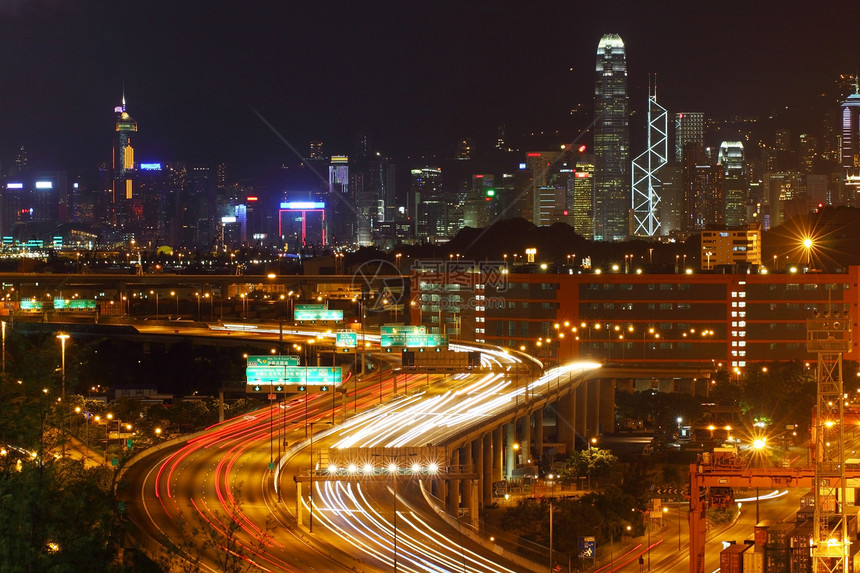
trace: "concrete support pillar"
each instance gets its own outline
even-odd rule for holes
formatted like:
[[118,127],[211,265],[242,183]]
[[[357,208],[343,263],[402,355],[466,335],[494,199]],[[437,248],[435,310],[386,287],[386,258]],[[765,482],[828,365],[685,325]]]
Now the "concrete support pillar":
[[468,499],[469,499],[468,507],[470,522],[470,524],[474,530],[478,530],[480,525],[479,521],[479,493],[478,480],[471,479],[473,480],[463,480],[467,482],[469,491]]
[[504,448],[505,448],[505,469],[504,474],[506,479],[511,479],[513,470],[516,466],[516,452],[513,447],[516,440],[514,423],[505,424],[505,432],[506,432]]
[[[475,480],[460,480],[460,499],[462,499],[462,504],[470,513],[474,502],[476,506],[478,501],[473,499],[473,490],[475,486]],[[469,472],[474,471],[473,442],[469,440],[463,448],[463,472]]]
[[492,464],[493,457],[492,454],[492,433],[487,433],[482,436],[477,463],[479,467],[479,472],[481,487],[481,497],[482,501],[481,510],[492,504],[492,494],[493,496],[492,484],[494,480]]
[[302,483],[298,481],[296,483],[296,510],[295,510],[297,522],[296,522],[298,526],[301,526],[303,519],[302,487]]
[[627,378],[629,379],[616,380],[616,388],[630,393],[634,391],[634,378]]
[[600,384],[600,398],[599,402],[600,408],[599,425],[600,433],[613,433],[615,430],[615,391],[616,383],[615,379],[603,379]]
[[564,395],[556,402],[556,429],[557,441],[565,444],[567,452],[572,452],[575,448],[575,426],[576,416],[575,409],[576,401],[575,391]]
[[540,407],[534,414],[534,448],[533,455],[537,458],[542,458],[544,453],[544,422],[545,409]]
[[502,426],[497,426],[492,432],[492,477],[493,481],[500,481],[503,479],[504,453],[502,435]]
[[588,402],[588,394],[587,387],[590,382],[583,381],[576,390],[575,403],[576,415],[574,420],[576,432],[584,439],[586,439],[588,414],[587,410]]
[[[447,482],[447,493],[446,510],[450,515],[459,516],[459,508],[460,502],[459,498],[460,492],[460,480],[450,478]],[[461,471],[460,464],[460,450],[456,448],[452,450],[450,464],[452,472],[458,473]]]
[[436,498],[440,500],[445,500],[444,480],[437,478],[433,478],[431,482],[430,490],[432,495]]

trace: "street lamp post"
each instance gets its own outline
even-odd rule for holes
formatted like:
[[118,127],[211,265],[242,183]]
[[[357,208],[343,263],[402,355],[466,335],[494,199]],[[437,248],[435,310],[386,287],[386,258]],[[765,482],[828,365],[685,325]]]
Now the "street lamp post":
[[176,303],[176,312],[178,318],[179,312],[179,306],[178,293],[175,291],[171,291],[170,294],[175,297]]
[[156,303],[156,317],[159,313],[159,295],[157,291],[151,290],[150,293],[155,295]]
[[309,533],[313,534],[313,513],[314,509],[313,500],[314,483],[313,480],[315,468],[314,466],[313,451],[313,426],[317,423],[329,424],[327,422],[309,422],[310,430],[310,460],[309,481],[310,485],[309,498]]
[[[61,383],[62,387],[61,402],[61,410],[62,414],[61,423],[61,428],[65,429],[66,401],[66,387],[65,354],[66,340],[71,336],[65,333],[59,333],[57,336],[61,343]],[[62,440],[62,455],[65,456],[65,440]],[[5,339],[4,341],[4,366],[5,364]],[[5,322],[3,324],[5,328]]]
[[813,246],[813,240],[810,236],[803,239],[802,245],[806,252],[806,257],[807,269],[811,268],[811,250]]
[[109,437],[110,428],[110,424],[113,419],[113,414],[109,412],[106,416],[105,424],[106,428],[106,436],[104,454],[104,462],[106,466],[108,462]]
[[197,321],[200,322],[201,318],[200,296],[200,295],[199,291],[194,293],[197,298]]
[[549,569],[550,573],[553,573],[553,521],[554,499],[555,474],[549,474],[547,476],[551,483],[551,491],[549,513]]

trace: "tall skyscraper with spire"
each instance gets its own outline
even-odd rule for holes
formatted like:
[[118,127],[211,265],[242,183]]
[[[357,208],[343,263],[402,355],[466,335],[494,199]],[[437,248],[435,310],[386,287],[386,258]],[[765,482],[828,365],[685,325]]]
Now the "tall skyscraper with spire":
[[618,34],[606,34],[600,40],[597,51],[595,95],[594,148],[594,239],[607,241],[624,240],[630,233],[630,209],[631,201],[630,178],[627,70],[624,42]]
[[115,223],[121,226],[127,225],[134,216],[136,211],[133,204],[136,199],[133,186],[133,175],[135,170],[134,149],[132,145],[132,136],[138,129],[137,122],[127,113],[124,93],[121,105],[115,107],[114,111],[116,116],[112,164],[113,181],[112,198]]

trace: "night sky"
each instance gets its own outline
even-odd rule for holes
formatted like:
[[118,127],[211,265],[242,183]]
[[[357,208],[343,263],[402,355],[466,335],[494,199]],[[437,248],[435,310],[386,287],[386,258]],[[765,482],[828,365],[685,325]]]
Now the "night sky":
[[[631,109],[641,109],[647,97],[648,73],[658,72],[659,101],[671,111],[703,111],[712,118],[739,114],[765,115],[784,105],[804,105],[831,88],[837,75],[860,70],[859,1],[806,2],[755,0],[717,2],[620,0],[545,2],[340,2],[147,0],[133,2],[93,0],[0,0],[0,162],[11,163],[17,148],[24,144],[35,167],[85,170],[110,157],[113,108],[119,104],[124,84],[129,112],[141,125],[135,148],[138,161],[179,159],[226,162],[242,172],[296,160],[293,154],[254,113],[255,109],[302,153],[311,138],[324,140],[327,153],[351,153],[356,132],[371,133],[375,148],[394,157],[450,152],[458,138],[467,137],[490,144],[497,126],[505,124],[512,143],[531,130],[560,130],[562,140],[571,139],[590,119],[596,45],[602,33],[620,33],[627,47]],[[577,102],[587,106],[577,117],[569,114]]]

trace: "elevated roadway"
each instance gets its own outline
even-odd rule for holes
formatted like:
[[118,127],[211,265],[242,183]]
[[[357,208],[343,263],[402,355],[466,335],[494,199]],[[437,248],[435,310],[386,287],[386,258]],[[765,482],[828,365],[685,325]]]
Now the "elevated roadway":
[[[573,363],[549,369],[539,375],[534,359],[483,345],[482,369],[455,374],[381,370],[361,378],[334,408],[330,395],[295,395],[252,414],[217,426],[198,437],[180,441],[138,460],[124,471],[119,490],[130,501],[129,512],[142,537],[153,548],[165,539],[186,540],[175,544],[177,558],[197,555],[205,567],[215,568],[226,548],[264,570],[285,571],[387,570],[396,562],[403,571],[449,570],[494,571],[541,570],[514,554],[507,553],[478,533],[480,510],[494,500],[493,482],[503,481],[549,448],[573,448],[577,436],[596,435],[614,419],[614,378],[634,374],[590,363]],[[315,329],[227,324],[186,330],[195,336],[263,339],[270,343],[284,336],[328,335]],[[548,412],[556,414],[555,441],[549,445],[544,421]],[[141,327],[146,336],[176,336],[163,326]],[[476,346],[458,343],[459,350],[475,350]],[[190,531],[208,531],[206,537],[188,535]],[[367,334],[366,342],[375,345],[374,335]]]

